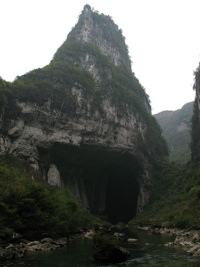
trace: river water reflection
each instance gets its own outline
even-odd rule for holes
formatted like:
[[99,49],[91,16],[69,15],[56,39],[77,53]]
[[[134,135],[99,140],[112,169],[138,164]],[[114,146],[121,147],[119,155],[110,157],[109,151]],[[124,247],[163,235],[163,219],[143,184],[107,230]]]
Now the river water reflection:
[[127,248],[131,253],[132,256],[130,260],[123,263],[114,264],[96,263],[92,258],[92,241],[87,239],[88,240],[78,240],[74,241],[67,247],[53,251],[47,252],[33,252],[29,253],[22,259],[17,260],[12,262],[7,262],[3,263],[2,267],[24,267],[22,266],[31,267],[106,267],[131,267],[135,266],[148,267],[200,267],[200,258],[195,258],[190,256],[180,249],[171,248],[164,246],[164,243],[171,241],[172,237],[153,234],[149,234],[143,231],[139,231],[131,234],[127,237],[137,238],[139,242],[133,243],[129,243],[125,241],[123,246]]

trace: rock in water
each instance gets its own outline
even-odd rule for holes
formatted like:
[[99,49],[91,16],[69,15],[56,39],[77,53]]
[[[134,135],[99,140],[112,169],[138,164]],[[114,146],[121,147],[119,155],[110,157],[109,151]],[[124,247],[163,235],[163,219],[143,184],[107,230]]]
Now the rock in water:
[[130,252],[123,248],[119,245],[119,241],[117,237],[115,235],[111,234],[110,230],[106,227],[104,226],[105,227],[100,227],[95,233],[93,238],[94,246],[94,252],[93,256],[95,260],[103,262],[123,262],[129,259],[130,255]]
[[103,262],[123,262],[129,259],[130,257],[130,252],[125,249],[120,247],[116,247],[111,245],[103,246],[96,249],[96,251],[93,256],[95,260]]

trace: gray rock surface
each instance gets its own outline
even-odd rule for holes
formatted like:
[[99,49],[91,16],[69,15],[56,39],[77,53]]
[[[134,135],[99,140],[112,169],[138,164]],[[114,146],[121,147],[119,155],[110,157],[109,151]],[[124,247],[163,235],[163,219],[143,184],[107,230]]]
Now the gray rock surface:
[[[135,77],[130,78],[130,84],[134,81],[136,85],[135,94],[137,95],[138,105],[144,105],[144,110],[142,114],[133,103],[127,103],[122,99],[114,101],[111,93],[115,88],[104,84],[104,77],[96,55],[88,50],[78,58],[70,56],[65,47],[74,42],[93,45],[98,53],[102,53],[103,57],[112,64],[112,68],[121,68],[131,75],[131,65],[126,44],[120,30],[108,16],[99,17],[87,4],[80,17],[81,22],[77,24],[61,47],[56,53],[51,63],[45,68],[33,71],[19,78],[16,83],[28,85],[28,89],[17,87],[15,94],[7,95],[7,106],[3,107],[0,119],[0,154],[11,154],[29,164],[32,168],[32,178],[41,177],[51,185],[60,188],[67,187],[76,199],[80,200],[84,207],[97,214],[108,215],[106,210],[107,186],[111,178],[118,176],[117,167],[121,167],[120,172],[128,172],[128,176],[120,174],[124,184],[131,182],[132,192],[128,195],[135,195],[134,203],[124,203],[125,207],[133,205],[135,210],[134,214],[143,210],[144,205],[148,202],[151,185],[151,175],[152,167],[150,161],[151,153],[147,140],[147,131],[148,125],[146,118],[150,113],[150,104],[147,96]],[[65,74],[71,71],[63,69],[59,72],[66,62],[74,69],[84,70],[93,80],[93,94],[88,92],[81,81],[74,80],[66,81]],[[112,76],[112,72],[108,70],[108,84]],[[108,24],[106,28],[101,20]],[[120,42],[114,42],[116,36]],[[98,95],[100,87],[103,91]],[[132,175],[133,182],[128,178]]]

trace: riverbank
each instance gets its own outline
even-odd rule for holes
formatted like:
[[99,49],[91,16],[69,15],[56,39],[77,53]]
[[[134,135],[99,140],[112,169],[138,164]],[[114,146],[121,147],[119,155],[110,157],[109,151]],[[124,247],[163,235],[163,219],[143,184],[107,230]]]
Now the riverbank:
[[[65,237],[57,239],[54,239],[47,237],[40,240],[30,241],[22,239],[19,239],[18,242],[15,240],[9,243],[0,245],[0,261],[11,260],[24,257],[25,254],[29,252],[40,251],[51,251],[65,246],[69,244],[74,240],[81,239],[93,239],[93,230],[76,234],[72,235],[69,237]],[[181,248],[192,256],[196,257],[200,257],[200,230],[183,230],[175,228],[162,227],[148,226],[137,226],[136,228],[140,230],[157,234],[174,236],[174,242],[169,242],[164,245],[167,247],[174,247]],[[133,242],[130,240],[128,238],[128,242]],[[114,233],[116,234],[121,235],[118,233]],[[135,238],[134,242],[137,241]]]
[[200,230],[189,230],[183,229],[185,230],[174,228],[163,227],[143,226],[145,227],[138,226],[137,229],[138,229],[158,234],[166,235],[175,236],[175,240],[173,242],[169,242],[165,244],[165,246],[172,247],[180,247],[184,250],[191,255],[196,257],[200,257]]
[[72,235],[69,237],[64,237],[56,239],[54,239],[47,237],[40,240],[31,241],[25,240],[24,239],[18,240],[18,242],[14,241],[6,244],[0,245],[0,261],[11,260],[24,257],[24,256],[27,252],[40,251],[49,251],[61,248],[62,247],[67,245],[74,240],[80,238],[84,237],[85,236],[81,233],[82,234],[76,234]]

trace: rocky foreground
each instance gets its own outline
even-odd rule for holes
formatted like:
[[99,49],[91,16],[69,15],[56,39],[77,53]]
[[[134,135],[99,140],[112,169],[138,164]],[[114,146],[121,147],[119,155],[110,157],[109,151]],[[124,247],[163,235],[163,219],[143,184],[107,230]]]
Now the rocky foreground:
[[69,242],[71,241],[67,238],[62,238],[55,240],[54,240],[51,238],[45,238],[39,241],[33,241],[29,242],[21,240],[21,242],[16,244],[15,243],[11,243],[4,246],[0,247],[0,261],[8,260],[12,260],[18,258],[20,258],[24,256],[26,252],[31,251],[42,251],[47,250],[45,251],[54,250],[64,246]]
[[[55,240],[51,238],[44,238],[39,241],[33,241],[29,242],[22,239],[21,242],[15,243],[14,242],[9,244],[3,245],[0,244],[0,261],[11,260],[23,257],[27,252],[40,251],[48,251],[58,249],[68,244],[73,240],[79,238],[93,238],[94,233],[92,229],[90,231],[81,234],[75,235],[69,238],[65,237]],[[162,227],[156,227],[148,226],[142,227],[138,226],[137,228],[140,230],[144,230],[153,233],[166,235],[175,236],[174,242],[168,242],[164,246],[181,248],[191,255],[195,257],[200,257],[200,230],[182,230],[174,228]],[[121,238],[122,233],[114,233],[113,236],[117,236],[117,238]],[[136,242],[137,239],[130,238],[126,241],[131,242]],[[125,251],[126,256],[128,257],[127,251]],[[100,250],[100,256],[102,257],[101,252]]]
[[147,226],[145,227],[138,227],[138,229],[144,230],[159,234],[163,234],[167,235],[176,236],[175,240],[173,242],[169,242],[165,244],[165,246],[172,247],[180,247],[188,253],[193,256],[200,257],[200,230],[183,230],[172,228],[165,227],[157,228]]

